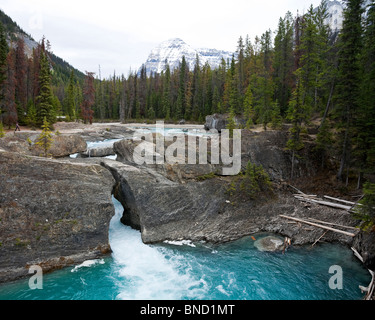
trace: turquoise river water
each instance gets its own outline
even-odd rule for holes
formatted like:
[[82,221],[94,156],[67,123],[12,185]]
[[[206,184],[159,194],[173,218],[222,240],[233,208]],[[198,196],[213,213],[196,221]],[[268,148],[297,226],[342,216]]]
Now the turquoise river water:
[[[43,276],[43,289],[30,290],[28,278],[11,283],[0,285],[0,300],[14,299],[27,300],[109,300],[117,299],[154,300],[295,300],[355,300],[363,297],[358,285],[367,286],[371,280],[368,272],[354,256],[349,248],[334,244],[319,244],[315,246],[291,247],[285,254],[264,252],[259,251],[254,245],[254,241],[249,237],[234,242],[217,245],[184,241],[151,245],[142,244],[140,232],[119,223],[123,208],[117,200],[113,199],[117,213],[110,222],[110,243],[113,253],[104,259],[88,261],[80,265],[69,267]],[[328,272],[332,265],[340,266],[342,270],[342,289],[330,289],[329,280],[334,275]],[[257,240],[265,235],[257,234]]]

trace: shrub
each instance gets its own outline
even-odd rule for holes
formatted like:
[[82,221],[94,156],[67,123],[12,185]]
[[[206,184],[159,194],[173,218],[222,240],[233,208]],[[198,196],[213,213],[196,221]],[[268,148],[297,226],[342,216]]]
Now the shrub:
[[262,165],[257,166],[249,161],[244,172],[240,173],[231,183],[227,191],[231,195],[236,195],[234,194],[245,196],[254,199],[263,193],[268,193],[273,191],[272,184],[268,175],[264,169]]
[[365,231],[374,231],[375,227],[375,184],[367,182],[364,186],[364,195],[363,199],[359,202],[361,206],[356,206],[353,216],[357,219],[362,221],[361,229]]

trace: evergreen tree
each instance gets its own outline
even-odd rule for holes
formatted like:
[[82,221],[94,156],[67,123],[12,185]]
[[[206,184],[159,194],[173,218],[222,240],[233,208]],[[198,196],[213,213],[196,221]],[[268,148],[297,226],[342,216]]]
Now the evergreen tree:
[[83,101],[83,96],[82,89],[80,84],[77,79],[74,92],[75,100],[75,120],[77,120],[80,113],[80,107]]
[[245,171],[241,179],[240,188],[241,191],[245,192],[246,196],[250,197],[251,199],[255,199],[260,192],[264,193],[268,191],[272,191],[272,185],[270,179],[268,175],[265,171],[262,165],[256,166],[258,165],[253,164],[249,161],[247,164]]
[[288,107],[288,103],[291,95],[294,77],[293,74],[294,63],[293,46],[294,35],[293,28],[293,19],[292,15],[289,11],[282,20],[280,17],[277,33],[275,37],[274,44],[273,75],[273,79],[275,86],[275,94],[274,92],[275,99],[280,103],[281,114],[285,115]]
[[39,89],[39,93],[36,99],[37,121],[37,125],[42,125],[45,117],[49,125],[53,125],[56,121],[56,114],[53,105],[53,95],[51,85],[51,77],[50,66],[44,44],[44,38],[42,41],[39,64],[40,65],[39,76],[39,80],[38,85]]
[[244,113],[244,117],[246,121],[246,129],[250,129],[253,125],[254,110],[253,105],[253,96],[251,86],[250,84],[247,88],[244,100],[243,107]]
[[170,99],[170,69],[168,64],[166,67],[165,75],[164,73],[163,89],[162,106],[163,114],[166,120],[169,121],[171,116]]
[[69,118],[71,120],[75,119],[76,115],[75,113],[76,109],[76,104],[75,106],[76,101],[75,94],[75,83],[74,72],[72,69],[70,76],[69,82],[67,90],[67,93],[65,101],[65,108],[66,114]]
[[238,91],[240,98],[241,99],[244,92],[245,78],[245,68],[244,66],[245,62],[244,51],[245,47],[244,46],[242,37],[240,37],[238,41],[237,54],[237,71],[238,81],[237,79],[238,87]]
[[192,118],[192,82],[193,80],[191,76],[190,78],[190,73],[188,73],[186,81],[187,81],[186,85],[185,98],[185,110],[184,119],[189,120]]
[[229,73],[228,83],[229,95],[229,106],[230,110],[236,114],[241,112],[240,106],[240,98],[238,88],[238,76],[237,76],[235,60],[234,55],[232,57],[230,70],[228,71]]
[[337,94],[336,98],[337,102],[335,111],[338,119],[337,126],[337,139],[341,145],[340,160],[340,166],[336,177],[340,180],[343,180],[343,173],[345,168],[349,168],[353,135],[354,115],[358,114],[359,108],[360,86],[360,56],[362,49],[362,15],[363,11],[362,6],[363,0],[347,0],[344,12],[344,19],[342,31],[340,37],[340,47],[338,55],[338,59],[339,63],[338,68],[338,77]]
[[3,25],[0,20],[0,123],[2,120],[2,114],[4,111],[4,105],[5,91],[4,84],[6,79],[7,71],[7,65],[8,47],[4,30]]
[[375,172],[375,41],[375,2],[373,1],[368,9],[363,40],[363,53],[361,58],[362,64],[362,79],[360,89],[361,97],[357,112],[353,115],[354,119],[353,125],[352,156],[356,168],[358,172],[358,180],[357,187],[360,188],[362,183],[362,178],[365,173],[371,173]]
[[287,143],[287,148],[292,151],[292,159],[291,178],[295,177],[294,176],[294,164],[296,153],[304,147],[304,144],[301,137],[302,124],[308,120],[308,115],[306,111],[306,105],[303,104],[303,96],[304,90],[301,79],[300,68],[296,72],[297,82],[295,90],[293,91],[291,100],[289,104],[288,115],[288,119],[292,122],[292,127],[290,130],[291,135]]
[[48,152],[51,147],[53,140],[52,136],[52,132],[50,130],[50,125],[47,120],[47,117],[44,117],[43,121],[42,130],[41,134],[40,134],[35,143],[37,145],[43,150],[43,156],[45,157],[49,157],[50,155]]
[[221,111],[220,101],[220,97],[219,90],[217,86],[214,87],[214,88],[212,100],[212,113],[220,113]]
[[198,54],[196,56],[196,60],[193,72],[192,81],[192,119],[194,120],[198,120],[199,115],[199,111],[201,107],[202,103],[202,94],[201,71],[200,62]]
[[4,99],[4,105],[3,123],[10,129],[12,125],[15,125],[18,120],[16,104],[15,99],[15,91],[16,85],[15,80],[14,51],[10,51],[7,57],[7,68],[6,79],[4,85],[5,90]]
[[272,103],[271,116],[271,128],[275,130],[277,129],[281,129],[282,127],[282,119],[283,121],[281,114],[280,106],[277,100],[276,101]]
[[262,123],[265,131],[268,124],[271,120],[272,104],[272,100],[274,89],[273,90],[271,59],[272,61],[271,36],[271,31],[266,31],[262,36],[260,42],[260,54],[257,63],[257,67],[258,73],[255,77],[255,80],[253,86],[255,101],[254,105],[257,113],[258,122]]
[[25,122],[25,118],[27,111],[27,83],[26,79],[27,67],[27,62],[26,60],[24,39],[22,37],[17,40],[17,46],[15,52],[15,96],[17,107],[18,118],[21,123]]
[[95,101],[94,100],[95,96],[94,81],[94,73],[90,72],[86,72],[86,77],[83,92],[83,100],[81,106],[81,115],[83,120],[86,125],[88,121],[91,125],[92,123],[94,110],[93,112],[92,107]]
[[40,44],[35,48],[33,48],[33,50],[31,62],[31,75],[32,79],[30,79],[32,91],[31,93],[34,104],[37,105],[37,98],[40,92],[40,74],[41,64],[40,66],[42,50],[45,50],[44,45],[44,39],[42,39],[41,44]]
[[317,55],[314,86],[314,107],[315,111],[322,111],[324,103],[330,105],[330,93],[336,69],[334,66],[335,62],[335,56],[333,53],[334,46],[330,44],[330,38],[332,38],[332,31],[326,21],[329,16],[327,2],[327,0],[322,0],[313,17],[317,28],[316,45]]
[[178,97],[177,99],[176,112],[174,116],[175,119],[179,120],[183,118],[185,112],[186,102],[186,80],[187,66],[185,56],[183,56],[180,64],[179,77]]
[[147,114],[147,118],[151,120],[155,120],[155,112],[152,106],[150,106],[150,108],[148,110]]
[[229,110],[229,116],[227,122],[226,129],[230,130],[229,131],[230,138],[233,138],[233,130],[237,128],[236,121],[235,122],[235,117],[236,115],[234,110],[232,106]]
[[330,149],[332,148],[332,135],[330,125],[328,120],[325,120],[320,127],[317,136],[315,149],[320,152],[321,158],[321,167],[324,168],[325,162]]
[[301,25],[301,30],[300,41],[298,49],[300,53],[300,73],[302,84],[304,91],[302,95],[303,101],[301,102],[312,109],[314,98],[315,80],[316,82],[319,61],[318,56],[317,39],[318,31],[317,26],[314,19],[315,13],[312,4],[307,13],[303,17]]
[[27,106],[27,111],[26,124],[32,128],[33,129],[35,129],[37,126],[37,113],[36,108],[32,100],[33,99],[30,99]]

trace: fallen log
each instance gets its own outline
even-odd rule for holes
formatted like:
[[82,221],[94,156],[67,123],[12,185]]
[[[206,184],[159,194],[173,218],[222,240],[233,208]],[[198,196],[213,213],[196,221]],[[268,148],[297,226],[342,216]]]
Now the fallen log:
[[301,197],[312,198],[316,198],[317,196],[318,195],[313,195],[303,194],[305,195],[298,194],[294,194],[292,195]]
[[298,194],[305,195],[306,195],[306,194],[302,192],[302,191],[295,187],[291,185],[287,185],[289,186],[298,192]]
[[349,229],[358,231],[358,228],[353,227],[349,226],[342,225],[328,222],[323,221],[311,218],[307,218],[307,219],[315,222],[338,227]]
[[298,218],[291,217],[283,215],[280,215],[280,217],[291,220],[303,223],[317,227],[323,229],[328,230],[346,235],[348,236],[355,237],[355,235],[356,234],[345,231],[333,228],[319,224],[308,221]]
[[349,201],[345,200],[332,197],[328,196],[325,195],[324,198],[331,200],[332,200],[343,203],[348,204],[354,206],[352,205],[356,205],[356,203],[354,202]]
[[295,196],[295,198],[301,200],[313,203],[315,203],[331,207],[341,209],[346,211],[350,211],[351,210],[351,206],[348,206],[340,204],[330,202],[326,201],[316,200],[300,196]]

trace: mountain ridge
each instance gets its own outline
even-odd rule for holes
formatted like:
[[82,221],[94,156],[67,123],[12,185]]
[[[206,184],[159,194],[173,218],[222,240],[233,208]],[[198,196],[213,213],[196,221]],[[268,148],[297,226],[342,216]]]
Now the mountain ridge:
[[[29,59],[32,55],[33,49],[37,48],[38,42],[34,40],[32,36],[26,32],[9,16],[0,8],[0,21],[3,25],[5,33],[7,37],[7,42],[13,46],[15,46],[18,39],[22,37],[25,43],[25,53]],[[63,75],[65,82],[69,79],[70,72],[73,70],[78,79],[82,80],[84,77],[84,73],[74,67],[62,58],[50,52],[49,54],[53,65],[51,66],[55,69],[58,69]]]

